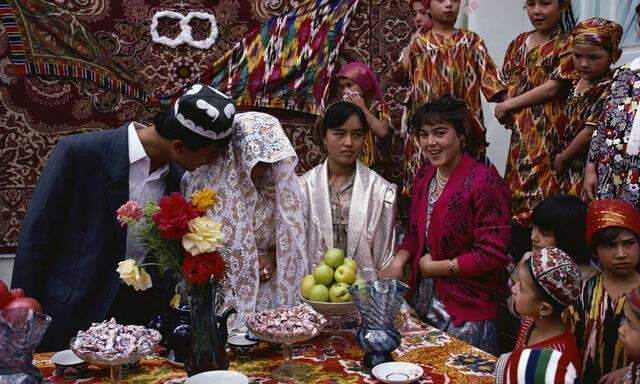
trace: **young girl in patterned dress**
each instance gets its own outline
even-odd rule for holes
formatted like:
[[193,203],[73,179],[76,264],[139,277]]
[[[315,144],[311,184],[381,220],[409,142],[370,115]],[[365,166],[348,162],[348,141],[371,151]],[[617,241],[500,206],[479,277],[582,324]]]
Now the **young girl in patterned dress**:
[[618,330],[624,318],[623,310],[627,293],[636,288],[640,282],[640,274],[636,271],[640,258],[640,246],[638,240],[640,232],[640,214],[632,205],[620,200],[595,200],[589,206],[586,221],[587,225],[586,236],[600,263],[602,271],[585,282],[579,298],[567,314],[582,355],[583,383],[610,382],[620,382],[626,371],[627,360],[622,342],[618,337]]
[[374,73],[366,64],[359,62],[352,62],[343,67],[338,76],[343,99],[359,106],[365,115],[370,128],[363,138],[364,142],[360,160],[364,165],[375,170],[380,174],[385,165],[389,168],[393,161],[393,155],[391,145],[391,119],[387,105],[383,100],[383,93],[379,83]]
[[618,47],[623,30],[619,24],[602,18],[592,18],[577,24],[572,33],[573,64],[579,77],[573,80],[573,88],[566,104],[566,113],[568,117],[568,122],[565,130],[560,139],[558,153],[555,157],[554,164],[555,171],[560,183],[560,192],[581,196],[585,169],[586,157],[591,139],[603,109],[605,99],[612,82],[613,73],[609,68],[620,57],[621,51]]
[[[512,213],[514,217],[513,244],[527,241],[531,232],[529,226],[532,209],[545,198],[554,195],[558,192],[558,183],[552,170],[552,157],[556,150],[558,142],[557,137],[565,129],[564,101],[554,97],[557,91],[554,87],[569,87],[568,74],[560,72],[560,67],[570,72],[571,68],[570,31],[573,26],[570,0],[527,0],[525,6],[530,20],[536,29],[519,35],[510,44],[506,53],[502,70],[503,78],[509,86],[509,99],[496,106],[495,113],[498,120],[512,127],[511,143],[508,156],[505,179],[512,192]],[[518,97],[532,90],[537,91],[529,93],[526,98]],[[547,82],[551,78],[561,80],[557,82]],[[514,258],[519,259],[522,254],[513,254]]]
[[403,124],[404,136],[404,149],[402,166],[403,176],[403,193],[410,196],[415,174],[421,165],[424,157],[407,121],[417,107],[440,96],[449,95],[465,102],[474,117],[473,130],[467,138],[467,151],[475,157],[485,160],[486,147],[485,132],[483,125],[481,92],[489,102],[501,101],[507,87],[500,78],[498,68],[490,56],[483,40],[474,32],[455,28],[460,6],[460,0],[431,0],[411,3],[417,7],[422,4],[428,13],[433,26],[429,29],[422,28],[413,38],[401,59],[411,84],[407,102],[408,107]]

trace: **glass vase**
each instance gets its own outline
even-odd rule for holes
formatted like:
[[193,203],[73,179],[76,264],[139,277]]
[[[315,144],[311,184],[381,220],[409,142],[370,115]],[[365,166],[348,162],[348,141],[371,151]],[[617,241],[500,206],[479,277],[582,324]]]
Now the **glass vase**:
[[225,349],[226,337],[226,323],[218,325],[216,318],[217,305],[216,300],[218,285],[217,280],[211,280],[202,285],[192,285],[190,289],[191,325],[191,340],[185,361],[185,368],[189,377],[202,372],[214,370],[226,370],[229,366],[229,359]]
[[364,359],[364,364],[368,369],[385,362],[394,361],[391,354],[401,343],[402,337],[394,323],[404,298],[409,286],[397,280],[384,279],[372,281],[362,287],[354,286],[349,289],[360,315],[362,323],[356,334],[356,340],[365,352]]

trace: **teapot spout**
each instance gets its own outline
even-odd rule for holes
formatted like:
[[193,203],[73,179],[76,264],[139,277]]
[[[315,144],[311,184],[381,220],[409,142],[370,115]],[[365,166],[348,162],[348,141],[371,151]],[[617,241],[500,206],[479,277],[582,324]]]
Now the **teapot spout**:
[[237,313],[236,309],[232,307],[226,309],[220,317],[218,321],[219,323],[218,328],[220,336],[222,340],[226,341],[228,337],[228,329],[227,325],[228,319],[231,315]]

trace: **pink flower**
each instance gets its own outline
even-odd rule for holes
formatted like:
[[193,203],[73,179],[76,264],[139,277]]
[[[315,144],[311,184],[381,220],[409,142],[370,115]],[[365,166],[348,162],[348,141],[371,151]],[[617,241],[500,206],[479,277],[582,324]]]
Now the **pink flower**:
[[144,216],[144,212],[138,203],[132,200],[129,200],[117,210],[117,219],[120,223],[122,227],[129,223],[137,221]]

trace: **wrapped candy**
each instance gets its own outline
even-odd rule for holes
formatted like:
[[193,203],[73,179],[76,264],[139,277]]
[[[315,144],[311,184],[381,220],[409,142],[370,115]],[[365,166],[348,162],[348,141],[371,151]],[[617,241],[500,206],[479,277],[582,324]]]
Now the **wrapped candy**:
[[94,323],[87,331],[79,331],[71,347],[78,355],[91,355],[96,356],[105,361],[119,361],[125,359],[130,356],[148,353],[162,339],[158,331],[140,326],[132,325],[121,325],[116,323],[115,318],[109,321],[105,321],[101,323]]
[[313,310],[313,308],[307,304],[302,304],[291,308],[285,308],[285,307],[254,314],[247,319],[247,325],[257,333],[271,335],[277,338],[288,338],[302,336],[311,336],[317,334],[319,329],[323,327],[327,322],[326,318],[322,315]]

